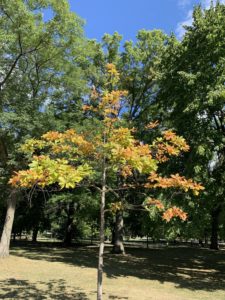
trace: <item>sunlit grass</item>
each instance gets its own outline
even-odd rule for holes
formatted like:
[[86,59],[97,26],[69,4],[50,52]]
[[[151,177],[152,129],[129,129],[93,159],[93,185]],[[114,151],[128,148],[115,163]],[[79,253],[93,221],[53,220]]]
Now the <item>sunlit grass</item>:
[[[109,247],[107,247],[105,257],[104,299],[169,300],[167,299],[184,300],[210,299],[225,300],[225,274],[224,269],[225,251],[212,251],[204,249],[190,248],[185,248],[137,249],[128,248],[126,256],[111,256]],[[96,246],[72,248],[68,249],[53,245],[50,247],[45,244],[34,246],[28,244],[24,246],[13,247],[11,255],[8,259],[0,261],[0,298],[5,299],[78,299],[96,299],[96,278],[97,250]]]

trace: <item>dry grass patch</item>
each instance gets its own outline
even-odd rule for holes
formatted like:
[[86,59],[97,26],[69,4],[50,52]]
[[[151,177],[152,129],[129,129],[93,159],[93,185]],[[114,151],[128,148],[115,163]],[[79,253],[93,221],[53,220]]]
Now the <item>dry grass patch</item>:
[[[110,254],[110,248],[106,248],[105,260],[104,299],[155,300],[191,300],[210,299],[225,300],[225,251],[212,251],[204,249],[188,248],[144,249],[127,249],[128,254],[124,256],[114,256]],[[29,300],[36,299],[83,300],[96,298],[96,281],[97,247],[82,247],[66,249],[61,247],[49,246],[41,244],[35,246],[27,244],[22,246],[13,247],[10,258],[0,261],[0,299],[22,299]]]

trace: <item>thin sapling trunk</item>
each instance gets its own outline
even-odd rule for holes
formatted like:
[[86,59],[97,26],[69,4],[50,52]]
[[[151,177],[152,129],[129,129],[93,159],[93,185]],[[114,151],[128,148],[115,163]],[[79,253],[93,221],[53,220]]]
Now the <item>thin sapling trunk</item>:
[[105,162],[103,162],[103,166],[102,183],[101,198],[100,217],[100,244],[99,248],[98,267],[97,286],[97,300],[102,300],[102,290],[103,272],[103,263],[104,245],[105,235],[104,231],[105,223],[105,218],[104,214],[105,206],[106,184],[106,169]]

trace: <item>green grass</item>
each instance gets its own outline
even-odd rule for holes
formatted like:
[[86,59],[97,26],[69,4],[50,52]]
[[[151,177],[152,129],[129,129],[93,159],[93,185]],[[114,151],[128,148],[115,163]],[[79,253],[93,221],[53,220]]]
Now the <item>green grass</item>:
[[[114,256],[109,253],[111,248],[107,247],[105,256],[104,299],[161,300],[193,300],[208,299],[225,300],[225,250],[215,251],[197,248],[176,247],[153,249],[141,249],[127,248],[127,256]],[[14,246],[10,257],[0,261],[0,299],[24,299],[28,300],[37,299],[59,299],[70,300],[79,299],[83,300],[96,298],[96,278],[97,250],[95,246],[65,249],[54,244],[50,247],[45,243],[41,243],[35,246],[31,244]]]

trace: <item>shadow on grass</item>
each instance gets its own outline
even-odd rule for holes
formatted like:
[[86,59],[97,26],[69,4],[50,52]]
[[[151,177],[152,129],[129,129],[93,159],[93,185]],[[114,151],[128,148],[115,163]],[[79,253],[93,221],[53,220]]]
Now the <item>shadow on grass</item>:
[[[206,249],[197,248],[179,247],[152,249],[143,249],[127,248],[127,256],[113,255],[110,252],[110,248],[106,246],[105,256],[104,271],[107,277],[114,278],[132,276],[142,279],[152,280],[156,280],[162,283],[167,282],[174,283],[177,288],[184,288],[192,290],[202,290],[206,291],[225,290],[225,251],[214,251]],[[98,248],[93,246],[72,248],[67,249],[60,247],[46,247],[43,243],[35,246],[30,245],[13,247],[12,254],[14,255],[37,260],[55,261],[77,266],[82,267],[96,268],[97,262]]]
[[67,287],[64,280],[52,280],[46,283],[40,281],[35,284],[31,283],[26,280],[18,280],[11,278],[11,279],[0,281],[0,299],[20,299],[27,300],[36,299],[41,300],[45,299],[72,300],[88,300],[87,295],[78,288],[74,288],[69,292],[67,291]]

